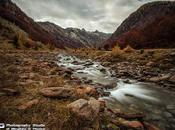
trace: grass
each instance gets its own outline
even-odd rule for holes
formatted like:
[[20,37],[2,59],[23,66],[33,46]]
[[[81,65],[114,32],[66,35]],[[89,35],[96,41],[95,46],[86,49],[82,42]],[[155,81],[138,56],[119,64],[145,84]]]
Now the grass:
[[[69,130],[82,129],[79,127],[78,129],[77,126],[76,121],[69,112],[66,106],[75,99],[61,100],[46,98],[39,94],[39,89],[46,87],[62,87],[65,85],[70,85],[73,87],[77,87],[77,85],[72,83],[67,82],[68,80],[58,74],[61,68],[54,68],[50,66],[44,62],[38,60],[34,57],[40,57],[41,54],[47,56],[43,58],[48,58],[50,52],[32,51],[23,51],[19,50],[7,51],[1,50],[0,57],[0,89],[4,88],[11,88],[19,90],[22,94],[19,96],[0,96],[0,121],[7,123],[30,123],[28,124],[37,123],[42,123],[46,125],[48,129],[55,130]],[[100,61],[110,61],[114,66],[115,64],[115,59],[120,59],[117,63],[121,61],[127,62],[131,62],[140,64],[144,64],[152,60],[158,64],[163,63],[163,59],[165,59],[169,54],[175,50],[164,50],[160,49],[156,50],[147,50],[145,49],[143,54],[140,54],[140,50],[135,50],[129,53],[124,51],[119,48],[114,48],[114,50],[109,52],[107,51],[101,51],[93,49],[92,50],[84,49],[70,50],[78,55],[88,58],[96,59]],[[19,106],[34,99],[39,99],[39,103],[26,110],[18,110]],[[20,78],[24,74],[27,78]],[[122,56],[126,58],[124,59],[117,58]],[[113,57],[110,55],[114,55]]]
[[[18,96],[0,96],[0,121],[6,123],[29,124],[37,123],[41,124],[41,123],[46,125],[46,127],[52,130],[62,130],[63,126],[65,129],[73,127],[68,125],[73,125],[67,122],[70,118],[70,114],[67,108],[67,104],[73,101],[71,100],[65,100],[52,99],[46,98],[39,94],[39,90],[44,87],[53,87],[53,86],[57,87],[61,86],[61,87],[65,85],[65,79],[60,76],[51,77],[46,73],[52,69],[47,66],[43,67],[39,61],[35,60],[32,53],[28,53],[24,54],[20,51],[16,51],[16,53],[14,52],[9,53],[3,52],[0,55],[0,65],[2,69],[0,71],[0,89],[5,88],[11,88],[17,90],[19,90],[21,94]],[[25,110],[18,110],[19,106],[34,99],[39,99],[39,103]],[[24,73],[26,78],[22,79],[21,77]],[[34,76],[30,77],[30,73],[34,73]],[[34,53],[35,57],[39,52],[38,51]],[[23,59],[28,59],[28,61],[24,61]],[[42,69],[42,72],[38,71]],[[49,53],[44,53],[47,55]],[[31,68],[35,67],[35,69]],[[23,82],[24,84],[20,83]]]
[[0,44],[0,49],[5,50],[13,50],[14,48],[14,46],[11,42],[10,44],[8,40],[6,40],[1,43]]
[[61,130],[61,127],[63,127],[63,125],[69,118],[70,114],[66,107],[66,104],[70,103],[65,101],[61,101],[46,99],[40,99],[40,102],[36,105],[29,109],[25,110],[18,110],[17,107],[22,103],[29,101],[30,100],[25,99],[11,98],[4,100],[7,102],[3,102],[3,106],[1,106],[0,113],[0,120],[4,122],[5,123],[15,123],[20,124],[22,123],[27,124],[25,123],[32,124],[36,123],[41,124],[45,124],[47,128],[54,130]]

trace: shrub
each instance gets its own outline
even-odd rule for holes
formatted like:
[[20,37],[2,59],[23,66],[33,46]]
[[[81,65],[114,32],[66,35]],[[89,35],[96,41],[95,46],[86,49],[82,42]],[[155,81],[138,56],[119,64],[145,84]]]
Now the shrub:
[[48,49],[47,48],[44,44],[40,42],[36,42],[34,48],[34,50],[44,49]]
[[55,48],[54,44],[48,43],[46,46],[46,48],[50,50],[54,50]]
[[14,40],[14,44],[15,48],[23,48],[24,46],[27,42],[27,36],[23,33],[25,32],[20,31],[18,32],[17,32]]
[[26,41],[23,46],[26,48],[34,48],[35,47],[35,43],[32,39],[28,38],[27,40],[26,38]]
[[121,49],[118,44],[112,49],[111,55],[116,57],[117,55],[117,57],[122,55],[123,51]]
[[144,49],[141,49],[140,52],[140,54],[143,54],[144,53]]
[[127,45],[126,49],[125,47],[123,51],[127,53],[130,53],[135,51],[135,49],[134,49],[129,45]]

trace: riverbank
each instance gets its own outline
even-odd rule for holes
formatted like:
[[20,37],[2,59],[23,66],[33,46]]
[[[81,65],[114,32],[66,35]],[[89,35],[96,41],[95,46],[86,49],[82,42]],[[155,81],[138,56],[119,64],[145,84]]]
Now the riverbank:
[[[1,51],[0,55],[1,69],[0,78],[1,83],[0,104],[0,120],[6,123],[27,123],[31,124],[34,123],[45,124],[47,128],[55,130],[62,129],[72,130],[76,129],[115,129],[139,129],[145,129],[142,127],[152,127],[146,123],[143,124],[144,114],[128,113],[123,113],[119,110],[110,110],[105,107],[105,102],[101,101],[97,101],[99,94],[93,86],[89,86],[89,81],[85,80],[80,80],[71,76],[73,72],[71,69],[64,69],[56,64],[57,56],[60,52],[54,51],[50,52],[46,51],[19,51],[15,50],[11,51]],[[86,58],[90,58],[94,60],[99,61],[105,66],[115,69],[116,73],[114,76],[121,78],[131,78],[130,75],[124,74],[129,72],[127,66],[132,65],[133,67],[131,72],[134,72],[138,66],[133,66],[138,54],[131,55],[131,53],[126,53],[126,55],[135,57],[133,58],[127,57],[129,61],[126,64],[126,59],[111,57],[110,52],[96,51],[96,50],[89,52],[86,50],[69,51],[70,54],[78,55],[78,57]],[[135,63],[141,68],[143,63],[149,62],[141,58],[144,62],[140,61]],[[84,126],[80,126],[82,117],[86,117],[84,122]],[[173,77],[172,76],[164,80],[172,85],[172,81],[168,81]],[[173,62],[168,62],[171,68],[174,68]],[[168,72],[169,68],[160,70],[162,72]],[[120,69],[121,65],[117,66],[120,62],[124,66]],[[83,109],[77,107],[75,104],[79,104]],[[147,70],[156,69],[151,66]],[[117,71],[125,69],[122,73]],[[72,118],[72,111],[74,116],[78,118]],[[168,51],[171,57],[174,51],[171,51],[171,55]],[[99,114],[92,116],[94,112]],[[82,109],[81,114],[77,111]],[[94,107],[93,103],[97,104]],[[77,125],[77,120],[80,121]],[[158,64],[164,59],[157,63]],[[51,89],[44,89],[49,88]]]
[[175,49],[156,49],[128,50],[130,51],[124,50],[120,50],[117,52],[107,51],[103,51],[87,49],[77,49],[79,50],[75,50],[71,51],[71,54],[75,55],[78,57],[83,58],[87,58],[92,59],[99,62],[104,66],[108,67],[115,71],[115,77],[125,79],[134,79],[139,81],[156,83],[159,86],[163,89],[169,90],[175,92]]

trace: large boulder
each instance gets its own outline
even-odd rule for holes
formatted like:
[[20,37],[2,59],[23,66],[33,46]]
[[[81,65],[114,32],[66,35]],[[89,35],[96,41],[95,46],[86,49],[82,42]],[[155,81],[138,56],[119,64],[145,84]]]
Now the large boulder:
[[40,90],[40,92],[43,96],[53,98],[69,98],[74,97],[74,89],[69,87],[47,87],[49,88],[44,88]]
[[92,121],[97,118],[100,110],[100,105],[99,101],[93,98],[89,98],[91,99],[89,101],[84,99],[80,99],[75,101],[68,105],[68,107],[71,113],[76,114],[74,115],[80,119],[82,119],[88,121]]

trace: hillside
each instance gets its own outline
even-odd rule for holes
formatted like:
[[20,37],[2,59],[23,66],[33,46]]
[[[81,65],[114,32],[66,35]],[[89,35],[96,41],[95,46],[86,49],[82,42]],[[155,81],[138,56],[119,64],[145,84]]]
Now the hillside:
[[109,49],[116,45],[117,42],[122,48],[129,44],[133,47],[136,48],[170,48],[175,47],[175,39],[174,34],[175,36],[175,2],[160,1],[158,2],[154,2],[146,4],[142,6],[136,11],[129,16],[117,29],[108,40],[104,43],[104,47],[105,49]]
[[[0,3],[0,17],[12,23],[13,23],[25,32],[27,33],[29,38],[35,41],[37,41],[41,42],[45,44],[51,44],[59,48],[70,48],[95,47],[100,44],[104,42],[109,36],[109,34],[105,34],[97,31],[95,32],[88,32],[84,30],[76,29],[64,29],[55,24],[48,22],[39,23],[34,21],[33,19],[29,17],[15,4],[10,1],[12,0],[1,0]],[[2,23],[1,19],[0,23]]]
[[65,48],[59,43],[61,42],[56,41],[51,34],[50,34],[45,30],[38,24],[32,19],[29,17],[24,13],[23,13],[21,9],[19,8],[13,3],[9,0],[1,0],[0,3],[0,16],[5,19],[13,23],[14,23],[26,32],[28,33],[30,38],[36,41],[40,41],[46,44],[51,43],[55,44],[56,46],[60,48]]

